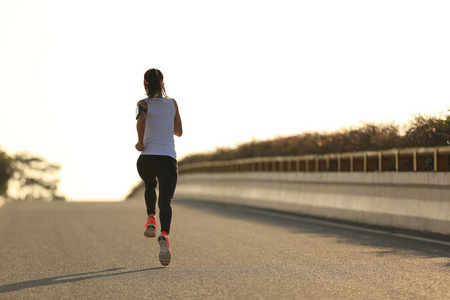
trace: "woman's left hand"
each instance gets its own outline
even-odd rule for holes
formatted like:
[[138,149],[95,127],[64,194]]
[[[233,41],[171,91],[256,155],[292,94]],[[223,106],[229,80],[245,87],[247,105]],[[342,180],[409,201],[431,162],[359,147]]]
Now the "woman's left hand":
[[138,142],[135,146],[135,147],[138,151],[142,151],[144,150],[144,146],[143,142]]

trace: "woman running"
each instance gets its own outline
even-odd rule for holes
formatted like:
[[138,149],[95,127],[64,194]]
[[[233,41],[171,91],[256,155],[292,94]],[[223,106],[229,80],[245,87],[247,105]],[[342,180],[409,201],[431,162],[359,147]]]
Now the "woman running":
[[159,197],[158,202],[161,231],[158,241],[160,246],[159,259],[162,265],[167,266],[171,260],[171,251],[169,241],[169,235],[172,216],[172,200],[177,182],[177,160],[174,143],[174,135],[180,137],[182,133],[182,125],[177,103],[174,99],[168,97],[165,90],[162,71],[156,69],[149,69],[144,76],[144,86],[148,98],[141,100],[137,103],[137,126],[138,142],[135,147],[141,154],[137,162],[138,172],[145,184],[145,200],[148,218],[145,227],[144,235],[151,238],[156,236],[157,221],[155,216],[156,212],[156,187],[159,182]]

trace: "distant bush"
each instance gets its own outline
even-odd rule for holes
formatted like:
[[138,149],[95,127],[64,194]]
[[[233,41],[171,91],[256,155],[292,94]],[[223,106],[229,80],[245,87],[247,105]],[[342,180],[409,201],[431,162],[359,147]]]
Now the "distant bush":
[[57,164],[49,162],[44,158],[27,152],[23,152],[21,153],[16,153],[13,158],[13,175],[10,180],[9,195],[13,200],[41,201],[64,200],[64,196],[59,195],[57,191],[59,183],[59,178],[55,175],[60,171],[61,166]]
[[17,153],[11,157],[0,148],[0,196],[5,196],[13,200],[37,200],[42,201],[65,200],[65,197],[57,193],[59,183],[59,179],[56,175],[59,171],[61,167],[57,164],[48,162],[46,159],[27,152]]
[[179,162],[181,164],[208,161],[228,160],[244,158],[279,156],[294,156],[310,154],[320,154],[365,151],[373,151],[396,148],[448,146],[450,142],[450,118],[442,113],[440,116],[431,116],[417,115],[406,125],[399,125],[392,123],[363,123],[357,128],[346,128],[330,133],[307,132],[287,137],[281,137],[263,141],[252,140],[232,148],[223,147],[210,152],[192,154],[187,156]]
[[13,159],[6,154],[5,152],[0,149],[0,196],[5,196],[8,188],[8,182],[11,177],[12,177],[13,173],[12,165]]

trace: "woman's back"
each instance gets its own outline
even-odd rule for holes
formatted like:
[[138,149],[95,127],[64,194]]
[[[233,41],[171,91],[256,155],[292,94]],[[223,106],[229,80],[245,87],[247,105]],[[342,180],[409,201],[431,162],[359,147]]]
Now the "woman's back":
[[146,100],[148,107],[145,125],[144,142],[144,149],[141,153],[141,155],[163,155],[170,156],[176,159],[176,155],[174,143],[174,120],[176,112],[174,101],[169,98],[147,98]]

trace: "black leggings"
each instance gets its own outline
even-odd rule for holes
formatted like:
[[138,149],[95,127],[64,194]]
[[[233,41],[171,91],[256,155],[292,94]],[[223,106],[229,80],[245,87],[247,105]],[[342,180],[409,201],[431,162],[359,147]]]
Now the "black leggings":
[[152,214],[156,214],[156,191],[157,181],[159,184],[159,196],[158,205],[160,213],[160,217],[161,231],[165,231],[169,235],[172,216],[172,207],[171,203],[176,187],[178,174],[177,171],[177,161],[173,158],[169,156],[153,155],[141,155],[137,162],[137,166],[138,172],[145,184],[145,201],[148,215]]

